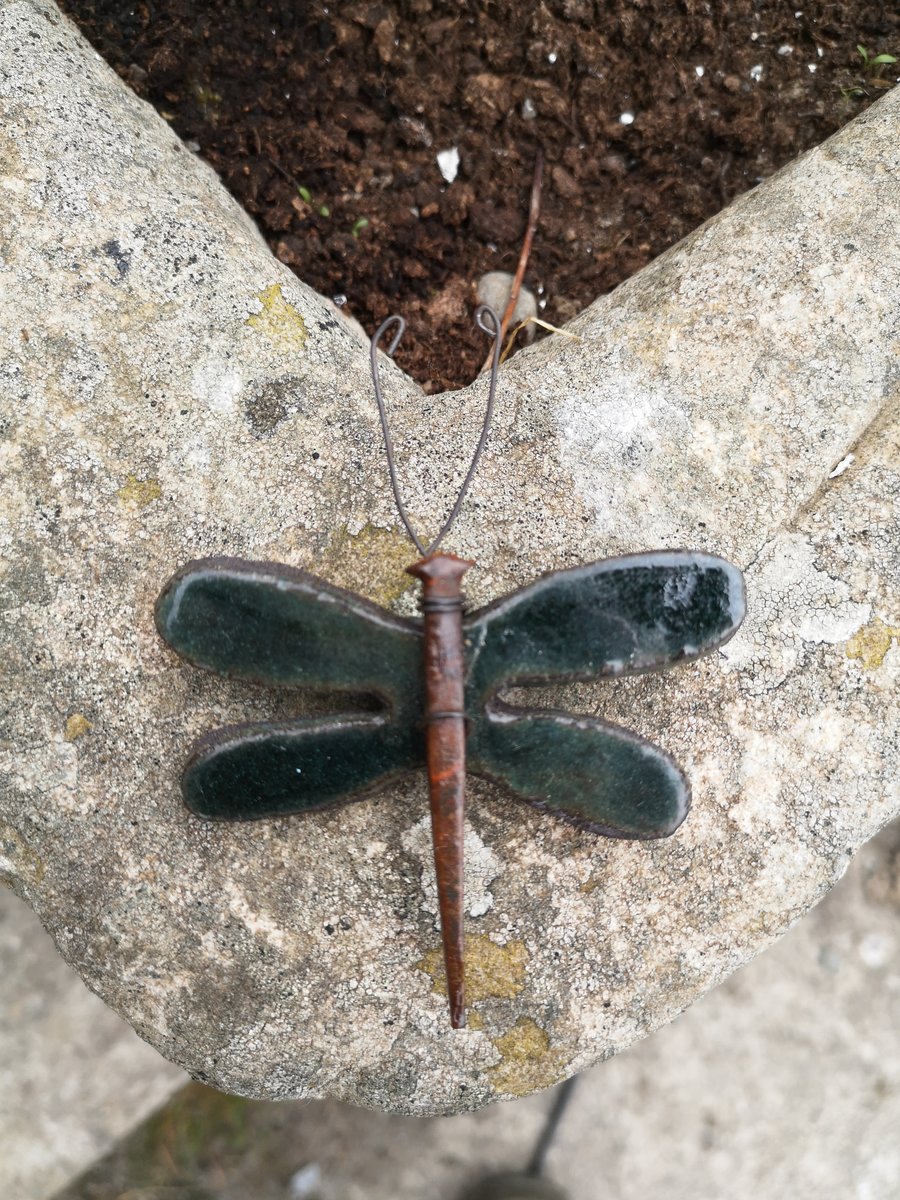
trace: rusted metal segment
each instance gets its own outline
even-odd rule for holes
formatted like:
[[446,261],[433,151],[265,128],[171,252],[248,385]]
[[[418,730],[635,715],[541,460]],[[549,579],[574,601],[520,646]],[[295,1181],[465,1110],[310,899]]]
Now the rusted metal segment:
[[466,720],[464,706],[464,674],[461,579],[473,563],[449,554],[432,554],[406,568],[408,572],[422,582],[421,606],[424,620],[424,657],[426,748],[435,866],[452,1028],[465,1027],[463,919],[463,866]]

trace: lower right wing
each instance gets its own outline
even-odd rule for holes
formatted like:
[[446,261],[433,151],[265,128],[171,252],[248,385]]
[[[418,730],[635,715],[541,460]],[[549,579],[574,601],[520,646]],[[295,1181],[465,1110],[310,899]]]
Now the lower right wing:
[[494,702],[471,726],[467,750],[469,770],[499,783],[529,803],[575,825],[608,836],[636,839],[661,838],[672,834],[686,817],[690,803],[689,785],[676,764],[664,751],[629,731],[594,718],[547,710],[519,710]]

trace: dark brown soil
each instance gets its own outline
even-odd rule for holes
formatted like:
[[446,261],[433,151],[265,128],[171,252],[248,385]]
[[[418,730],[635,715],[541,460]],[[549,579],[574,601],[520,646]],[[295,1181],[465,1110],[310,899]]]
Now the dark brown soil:
[[[473,286],[483,271],[515,269],[523,234],[537,149],[547,158],[541,219],[525,282],[538,292],[543,318],[557,326],[803,150],[822,141],[895,81],[900,65],[866,65],[857,48],[900,56],[900,10],[882,1],[677,0],[543,0],[486,0],[478,5],[426,0],[391,3],[238,3],[233,0],[65,0],[65,8],[119,73],[211,164],[261,227],[275,254],[319,292],[346,297],[346,306],[370,331],[385,315],[400,310],[411,324],[397,361],[433,391],[470,381],[486,354],[485,338],[472,327]],[[460,174],[448,185],[437,168],[437,151],[459,147]]]

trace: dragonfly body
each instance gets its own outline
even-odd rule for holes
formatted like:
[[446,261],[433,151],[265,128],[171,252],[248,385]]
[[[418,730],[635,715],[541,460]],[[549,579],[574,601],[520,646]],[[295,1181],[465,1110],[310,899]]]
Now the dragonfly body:
[[422,583],[423,650],[426,756],[435,864],[448,991],[452,1027],[465,1026],[463,946],[464,814],[466,758],[465,691],[461,579],[473,563],[440,552],[425,558],[406,569]]
[[744,615],[743,580],[737,568],[713,555],[667,550],[609,559],[549,574],[473,613],[462,613],[461,578],[471,564],[448,554],[431,554],[408,569],[423,583],[422,619],[402,618],[308,573],[280,564],[217,558],[188,563],[167,583],[156,605],[160,635],[187,661],[218,674],[278,686],[373,693],[383,711],[228,726],[198,740],[181,779],[185,799],[191,811],[210,819],[256,819],[312,811],[371,796],[409,772],[427,768],[443,939],[453,1025],[464,1024],[462,922],[464,778],[467,770],[494,781],[521,799],[575,825],[607,836],[643,839],[669,836],[687,815],[690,791],[682,772],[665,752],[633,733],[592,717],[545,709],[511,707],[496,696],[503,686],[596,679],[659,669],[709,653],[732,636]]

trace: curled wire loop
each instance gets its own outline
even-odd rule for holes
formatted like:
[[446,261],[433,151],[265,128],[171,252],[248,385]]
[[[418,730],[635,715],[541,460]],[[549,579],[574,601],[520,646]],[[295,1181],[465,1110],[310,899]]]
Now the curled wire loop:
[[475,311],[475,321],[479,328],[493,338],[494,342],[488,396],[481,433],[466,474],[452,509],[433,542],[426,546],[416,534],[402,500],[398,482],[394,450],[381,388],[377,355],[380,342],[390,327],[396,323],[397,327],[385,352],[391,358],[395,353],[405,330],[406,322],[402,316],[392,315],[379,326],[370,342],[370,363],[375,396],[381,423],[391,484],[398,512],[409,535],[420,554],[424,557],[433,555],[455,521],[475,472],[488,437],[493,414],[501,350],[501,322],[496,310],[482,303]]

